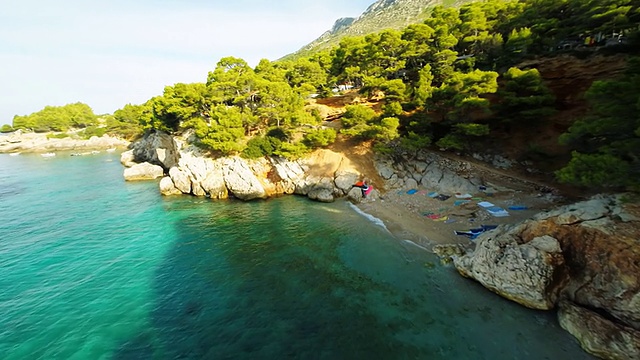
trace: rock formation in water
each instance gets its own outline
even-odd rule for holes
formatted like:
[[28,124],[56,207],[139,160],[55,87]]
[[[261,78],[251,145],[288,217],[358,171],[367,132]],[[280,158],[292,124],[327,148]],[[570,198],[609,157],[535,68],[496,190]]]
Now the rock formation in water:
[[587,201],[563,207],[556,210],[540,214],[533,219],[511,228],[501,227],[478,237],[475,250],[460,257],[454,257],[454,264],[462,275],[475,279],[489,289],[507,298],[532,308],[541,309],[550,309],[560,304],[558,313],[560,324],[580,341],[585,350],[600,357],[612,359],[640,359],[640,208],[633,204],[624,202],[623,196],[599,196]]
[[[128,180],[137,180],[157,178],[159,169],[163,169],[165,177],[160,181],[160,190],[164,195],[185,194],[221,199],[231,196],[244,200],[262,199],[285,194],[299,194],[321,202],[331,202],[340,197],[347,197],[358,202],[362,199],[361,190],[352,187],[353,183],[373,174],[361,174],[360,168],[344,155],[325,149],[316,151],[302,159],[292,161],[276,157],[266,157],[258,159],[246,159],[236,156],[220,158],[211,158],[201,150],[162,132],[157,131],[149,133],[132,145],[133,149],[121,154],[121,162],[126,168],[124,177]],[[407,187],[412,188],[419,184],[441,191],[464,191],[475,192],[481,180],[472,176],[468,164],[462,161],[453,161],[425,152],[410,161],[395,162],[388,158],[377,158],[373,172],[378,171],[386,189]],[[378,196],[374,186],[373,198]],[[143,166],[139,163],[152,164]]]
[[125,179],[130,180],[138,180],[156,178],[159,170],[164,169],[164,176],[160,182],[160,190],[164,195],[185,194],[221,199],[231,196],[243,200],[261,199],[284,194],[300,194],[321,202],[332,202],[338,197],[348,196],[358,201],[362,195],[358,189],[352,189],[351,185],[362,176],[343,156],[328,150],[319,150],[315,154],[304,159],[292,161],[275,157],[252,160],[235,156],[216,159],[209,157],[200,150],[183,142],[177,142],[173,137],[161,132],[152,132],[133,145],[133,150],[122,153],[121,161],[125,168]]

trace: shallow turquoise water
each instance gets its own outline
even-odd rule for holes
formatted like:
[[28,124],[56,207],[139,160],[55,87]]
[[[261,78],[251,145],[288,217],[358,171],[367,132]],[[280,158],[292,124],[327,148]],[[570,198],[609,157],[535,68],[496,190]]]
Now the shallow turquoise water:
[[225,359],[229,358],[382,359],[587,359],[573,338],[559,328],[553,314],[528,310],[502,299],[443,266],[431,254],[410,243],[391,237],[385,229],[368,221],[346,203],[320,204],[292,196],[257,202],[212,201],[184,196],[167,198],[160,197],[156,183],[124,183],[117,153],[83,157],[23,155],[12,157],[0,154],[0,315],[0,359]]

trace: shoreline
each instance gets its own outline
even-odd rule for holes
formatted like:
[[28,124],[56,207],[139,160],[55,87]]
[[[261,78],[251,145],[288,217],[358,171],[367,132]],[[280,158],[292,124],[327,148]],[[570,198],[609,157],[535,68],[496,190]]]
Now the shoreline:
[[[468,200],[468,203],[460,204],[460,200],[453,196],[443,201],[428,196],[429,190],[422,188],[417,188],[415,193],[407,194],[408,189],[391,191],[366,199],[355,205],[359,210],[381,221],[389,232],[399,240],[408,240],[432,252],[433,245],[450,244],[470,245],[474,242],[466,236],[456,235],[453,231],[464,231],[484,225],[503,225],[508,226],[518,224],[541,212],[546,211],[558,205],[558,201],[533,192],[510,190],[505,190],[492,194],[481,193],[473,194],[473,199]],[[507,210],[508,206],[521,205],[526,206],[525,210],[508,210],[508,216],[502,217],[495,217],[477,204],[482,201],[488,201]],[[440,219],[432,219],[425,214],[435,214],[440,215]]]
[[6,135],[0,136],[0,153],[39,153],[63,151],[71,151],[104,150],[112,148],[127,148],[131,142],[119,138],[106,135],[100,137],[94,136],[88,139],[80,139],[71,137],[59,138],[49,138],[53,133],[11,133]]

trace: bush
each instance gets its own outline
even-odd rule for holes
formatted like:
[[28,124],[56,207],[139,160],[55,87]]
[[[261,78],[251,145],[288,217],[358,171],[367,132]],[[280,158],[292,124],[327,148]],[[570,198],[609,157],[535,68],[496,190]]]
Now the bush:
[[400,145],[403,149],[411,151],[416,151],[428,147],[431,143],[431,138],[425,135],[420,135],[414,132],[409,132],[405,137],[400,138]]
[[69,137],[69,134],[65,133],[58,133],[54,134],[48,134],[47,137],[49,139],[60,139]]
[[490,129],[488,125],[475,123],[463,123],[461,124],[457,124],[454,126],[457,132],[464,135],[473,136],[485,136],[490,133]]
[[82,131],[78,133],[82,138],[87,139],[91,138],[93,136],[101,137],[106,134],[107,130],[106,128],[102,127],[93,126],[89,126]]
[[309,152],[309,150],[302,142],[294,143],[285,143],[287,142],[281,144],[281,146],[278,150],[274,151],[273,155],[281,156],[290,160],[294,160],[299,158]]
[[457,135],[453,134],[449,134],[437,141],[436,145],[443,149],[447,150],[451,149],[458,150],[462,150],[465,148],[465,144],[464,140]]
[[279,139],[274,137],[266,136],[264,137],[255,137],[248,141],[246,148],[242,151],[242,156],[246,158],[253,159],[271,155],[281,147],[282,143]]
[[571,160],[567,166],[555,173],[560,182],[582,186],[607,188],[608,187],[618,187],[630,185],[634,185],[633,180],[629,177],[630,169],[628,163],[614,156],[606,154],[583,154],[573,151]]
[[5,124],[0,128],[0,132],[2,133],[6,133],[14,131],[13,127],[11,125]]
[[313,131],[304,135],[303,143],[308,147],[312,148],[325,147],[335,142],[336,136],[337,134],[335,130],[331,128],[327,128]]

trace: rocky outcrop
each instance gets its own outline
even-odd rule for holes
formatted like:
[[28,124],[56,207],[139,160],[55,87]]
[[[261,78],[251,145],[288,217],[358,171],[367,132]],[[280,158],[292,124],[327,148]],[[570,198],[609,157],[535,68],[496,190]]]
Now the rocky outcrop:
[[454,259],[454,264],[461,274],[475,279],[488,288],[507,298],[533,308],[548,309],[556,306],[562,298],[563,304],[559,315],[562,325],[580,340],[586,350],[604,358],[618,359],[637,358],[628,354],[637,354],[640,341],[640,258],[640,207],[631,203],[625,203],[622,196],[599,196],[587,201],[566,206],[541,214],[517,226],[486,233],[479,237],[474,251]]
[[[283,194],[297,194],[307,196],[311,199],[328,203],[346,195],[357,201],[362,200],[360,191],[352,191],[352,184],[359,179],[360,175],[344,156],[328,150],[320,150],[303,159],[292,161],[276,157],[263,158],[252,160],[239,157],[211,158],[196,148],[184,145],[181,141],[172,141],[176,149],[183,149],[178,151],[174,166],[165,171],[166,176],[160,181],[160,192],[165,195],[188,194],[216,199],[223,199],[231,196],[244,200],[262,199]],[[133,150],[121,154],[121,163],[131,168],[125,170],[128,176],[141,169],[135,162],[143,157],[148,163],[159,163],[163,161],[165,166],[171,163],[166,157],[157,156],[171,154],[173,150],[161,151],[156,146],[172,147],[172,142],[166,139],[166,135],[158,132],[151,134],[133,146]]]
[[163,169],[159,166],[155,165],[145,162],[146,163],[136,164],[124,170],[124,179],[127,181],[132,181],[151,180],[163,177]]
[[531,308],[546,310],[553,308],[558,298],[561,287],[565,282],[566,276],[563,271],[564,260],[559,243],[555,238],[548,236],[537,237],[527,242],[522,242],[518,237],[520,229],[516,228],[505,232],[495,231],[480,238],[473,255],[462,256],[454,261],[455,266],[462,275],[476,280],[489,289],[509,299]]
[[259,179],[257,177],[252,171],[247,162],[242,159],[237,157],[226,159],[223,170],[223,176],[227,189],[236,197],[242,200],[264,199],[268,196]]
[[595,312],[568,302],[562,302],[559,306],[558,317],[561,327],[577,338],[583,349],[592,354],[604,359],[618,359],[622,360],[631,359],[640,359],[640,331],[630,327],[618,324]]
[[444,193],[474,193],[478,191],[478,186],[482,184],[482,179],[475,177],[471,171],[471,166],[468,162],[446,159],[430,152],[422,152],[412,159],[406,158],[393,160],[388,158],[381,158],[376,160],[376,167],[380,175],[386,182],[386,187],[390,189],[399,188],[403,188],[408,189],[415,188],[419,185],[429,189]]
[[144,135],[144,137],[134,143],[132,151],[135,162],[149,162],[149,163],[161,166],[165,171],[178,164],[179,157],[177,144],[172,136],[160,131],[150,131]]

